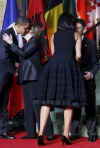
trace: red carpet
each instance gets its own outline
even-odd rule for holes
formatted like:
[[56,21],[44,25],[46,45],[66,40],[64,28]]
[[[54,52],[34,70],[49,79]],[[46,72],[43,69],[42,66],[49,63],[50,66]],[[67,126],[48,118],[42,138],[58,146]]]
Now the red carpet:
[[[55,136],[55,139],[51,141],[49,141],[49,142],[45,140],[46,146],[41,146],[40,148],[42,147],[45,148],[62,148],[66,147],[73,148],[82,148],[80,147],[85,148],[99,148],[100,146],[100,142],[99,138],[96,142],[92,143],[89,143],[87,138],[82,138],[75,141],[73,143],[71,146],[65,145],[63,146],[60,140],[62,138],[59,136]],[[20,139],[20,137],[25,135],[25,133],[19,133],[16,135],[17,139],[15,140],[8,140],[0,139],[0,148],[39,148],[39,147],[37,144],[37,140],[24,140]]]

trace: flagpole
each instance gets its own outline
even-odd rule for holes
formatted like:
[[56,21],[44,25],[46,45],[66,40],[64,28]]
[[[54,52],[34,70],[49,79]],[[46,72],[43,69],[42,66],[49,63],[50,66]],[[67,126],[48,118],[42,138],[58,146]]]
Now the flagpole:
[[[99,61],[100,58],[100,26],[97,26],[96,31],[96,36],[97,50],[97,57]],[[96,21],[97,23],[100,22],[100,7],[97,3],[96,10]]]
[[28,7],[29,5],[29,0],[22,0],[20,1],[21,5],[21,14],[22,16],[26,16]]
[[[97,58],[100,59],[100,26],[97,25],[96,32],[96,37],[97,49]],[[99,25],[100,25],[100,20],[100,19],[97,19],[97,22],[99,22]]]

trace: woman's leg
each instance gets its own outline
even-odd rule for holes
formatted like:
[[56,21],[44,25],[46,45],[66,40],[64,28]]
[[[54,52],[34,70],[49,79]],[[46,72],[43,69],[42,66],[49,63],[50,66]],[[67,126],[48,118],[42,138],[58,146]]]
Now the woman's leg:
[[71,108],[66,108],[64,111],[64,136],[68,138],[69,138],[69,133],[71,125],[72,117],[73,109]]
[[45,127],[50,113],[50,107],[48,106],[43,106],[41,107],[40,116],[40,127],[39,136],[42,136],[44,132]]

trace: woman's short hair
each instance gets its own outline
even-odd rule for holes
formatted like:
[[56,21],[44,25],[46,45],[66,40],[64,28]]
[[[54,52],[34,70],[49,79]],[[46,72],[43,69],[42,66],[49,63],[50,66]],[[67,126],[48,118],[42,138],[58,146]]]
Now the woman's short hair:
[[84,29],[86,27],[86,23],[84,19],[78,18],[76,19],[76,23],[78,23],[82,25]]
[[64,13],[59,17],[58,24],[58,30],[75,30],[76,18],[69,14],[65,13]]
[[30,29],[33,34],[37,37],[39,37],[41,32],[40,27],[40,26],[35,24],[31,24],[31,28]]

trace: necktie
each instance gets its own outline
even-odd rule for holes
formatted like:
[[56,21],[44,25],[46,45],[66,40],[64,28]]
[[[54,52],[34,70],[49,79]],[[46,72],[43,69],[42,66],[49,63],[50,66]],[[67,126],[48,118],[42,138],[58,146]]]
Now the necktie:
[[18,43],[18,47],[21,48],[23,47],[23,40],[21,34],[18,34],[17,37]]

